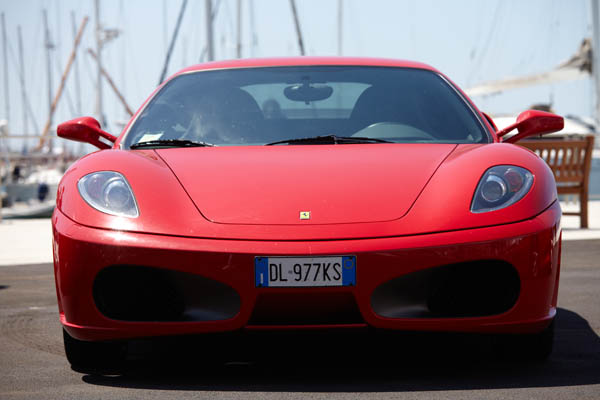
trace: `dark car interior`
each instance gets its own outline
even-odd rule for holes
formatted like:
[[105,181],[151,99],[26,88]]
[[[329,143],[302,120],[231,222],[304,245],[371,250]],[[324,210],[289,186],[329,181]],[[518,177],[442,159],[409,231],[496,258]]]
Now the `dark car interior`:
[[484,143],[490,141],[490,136],[478,116],[458,91],[439,75],[431,71],[408,68],[356,67],[276,67],[196,72],[177,77],[168,83],[154,98],[138,118],[126,137],[125,144],[130,145],[155,139],[197,141],[214,145],[262,145],[289,139],[320,137],[325,136],[372,138],[401,143]]

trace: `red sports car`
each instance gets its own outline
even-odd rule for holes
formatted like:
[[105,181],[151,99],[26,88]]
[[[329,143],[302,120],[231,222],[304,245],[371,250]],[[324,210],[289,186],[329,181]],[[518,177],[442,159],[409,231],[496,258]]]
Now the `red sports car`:
[[53,244],[56,287],[66,353],[72,365],[81,367],[107,364],[123,356],[123,343],[136,338],[216,332],[264,330],[373,328],[388,330],[475,332],[501,334],[520,339],[531,354],[543,358],[551,352],[557,301],[561,243],[561,213],[552,172],[537,155],[513,143],[522,138],[561,130],[563,118],[543,111],[524,111],[513,125],[501,131],[444,75],[425,64],[385,59],[304,57],[213,62],[184,69],[162,84],[133,117],[118,138],[102,130],[98,122],[89,116],[62,123],[57,130],[61,137],[94,144],[100,149],[73,164],[60,183],[53,220]]

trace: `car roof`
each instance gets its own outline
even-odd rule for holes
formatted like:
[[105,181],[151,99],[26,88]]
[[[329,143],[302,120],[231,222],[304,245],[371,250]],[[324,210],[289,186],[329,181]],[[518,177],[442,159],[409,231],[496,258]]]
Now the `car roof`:
[[249,68],[262,67],[299,66],[364,66],[387,67],[397,67],[422,69],[439,72],[431,66],[422,63],[403,60],[380,58],[354,57],[321,57],[303,56],[301,57],[256,58],[252,59],[240,59],[210,62],[191,66],[184,69],[174,75],[178,75],[191,72],[204,70],[223,69]]

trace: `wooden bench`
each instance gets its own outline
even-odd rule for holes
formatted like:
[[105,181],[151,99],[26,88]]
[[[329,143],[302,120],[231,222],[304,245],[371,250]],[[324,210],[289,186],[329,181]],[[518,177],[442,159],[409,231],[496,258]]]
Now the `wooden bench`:
[[536,139],[519,142],[519,145],[523,146],[537,153],[550,167],[554,174],[557,185],[558,194],[569,195],[575,194],[579,196],[580,204],[580,212],[564,212],[563,215],[576,215],[580,216],[580,223],[582,228],[588,228],[588,189],[594,138],[593,134],[579,137],[564,137],[553,139]]

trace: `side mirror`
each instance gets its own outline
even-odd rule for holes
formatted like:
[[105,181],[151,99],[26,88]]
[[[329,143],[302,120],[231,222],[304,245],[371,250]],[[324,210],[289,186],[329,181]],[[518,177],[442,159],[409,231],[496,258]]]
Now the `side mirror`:
[[526,137],[538,134],[540,135],[559,131],[564,128],[564,119],[560,116],[547,112],[536,110],[528,110],[521,113],[518,117],[516,123],[513,124],[496,133],[498,137],[502,137],[516,128],[518,132],[517,134],[502,141],[504,142],[513,143]]
[[91,144],[101,149],[108,149],[112,147],[110,144],[100,140],[101,137],[112,143],[116,141],[116,137],[102,130],[98,121],[91,117],[80,117],[60,124],[57,129],[57,135],[60,137],[72,140]]

